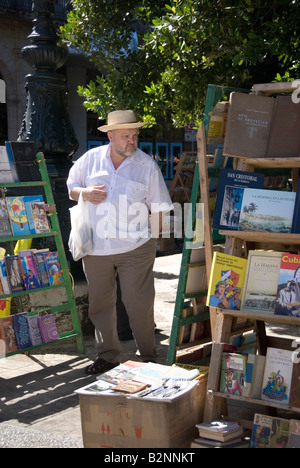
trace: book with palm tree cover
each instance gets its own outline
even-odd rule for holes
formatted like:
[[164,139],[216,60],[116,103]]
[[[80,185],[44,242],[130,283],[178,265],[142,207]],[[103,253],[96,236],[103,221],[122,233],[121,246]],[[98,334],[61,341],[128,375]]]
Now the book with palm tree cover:
[[238,230],[245,231],[263,232],[286,233],[290,233],[292,226],[295,202],[296,193],[292,192],[275,190],[245,188],[243,194],[242,205],[239,222]]

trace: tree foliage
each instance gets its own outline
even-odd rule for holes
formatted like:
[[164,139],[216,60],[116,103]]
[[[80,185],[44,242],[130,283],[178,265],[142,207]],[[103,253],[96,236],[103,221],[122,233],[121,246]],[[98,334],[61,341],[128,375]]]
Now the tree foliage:
[[[211,83],[221,85],[248,89],[255,83],[296,79],[300,61],[299,39],[300,35],[300,5],[298,0],[241,0],[235,1],[209,0],[71,0],[73,8],[68,17],[68,22],[61,30],[61,39],[86,54],[101,72],[96,80],[78,90],[85,99],[85,106],[104,118],[108,111],[117,108],[134,108],[144,120],[153,123],[159,116],[171,116],[174,124],[180,126],[201,120],[207,85]],[[133,47],[133,33],[138,37],[137,47]]]

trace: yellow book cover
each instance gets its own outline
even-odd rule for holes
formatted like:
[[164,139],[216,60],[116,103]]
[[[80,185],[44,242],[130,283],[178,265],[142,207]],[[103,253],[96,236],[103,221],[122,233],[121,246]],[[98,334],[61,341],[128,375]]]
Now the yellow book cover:
[[207,306],[216,307],[223,309],[240,310],[241,302],[242,297],[247,263],[246,259],[219,252],[214,252],[207,298]]

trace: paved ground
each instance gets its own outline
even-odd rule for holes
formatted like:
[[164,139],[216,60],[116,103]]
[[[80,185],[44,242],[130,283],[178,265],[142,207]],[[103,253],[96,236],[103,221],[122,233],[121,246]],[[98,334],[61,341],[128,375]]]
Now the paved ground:
[[[80,412],[78,401],[78,397],[74,392],[96,378],[84,375],[84,368],[94,359],[94,341],[92,337],[85,339],[86,355],[78,355],[76,344],[68,340],[57,346],[52,345],[47,348],[42,348],[29,356],[22,354],[0,359],[0,448],[17,448],[27,447],[31,448],[82,447]],[[157,327],[156,340],[159,354],[158,362],[165,365],[168,346],[168,339],[172,322],[181,258],[180,254],[156,257],[154,270],[156,291],[155,312],[155,319]],[[135,347],[134,340],[122,342],[123,353],[122,360],[135,359]]]

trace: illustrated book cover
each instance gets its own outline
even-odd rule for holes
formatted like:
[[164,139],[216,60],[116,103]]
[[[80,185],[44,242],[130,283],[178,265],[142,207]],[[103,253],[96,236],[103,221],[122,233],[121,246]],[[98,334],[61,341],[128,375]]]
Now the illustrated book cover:
[[49,283],[50,286],[57,285],[63,283],[63,279],[62,274],[61,267],[58,255],[58,252],[49,252],[47,255],[47,252],[44,256],[46,268],[48,273]]
[[281,259],[279,276],[277,284],[277,298],[275,308],[275,315],[283,315],[300,317],[300,255],[298,254],[282,253]]
[[43,341],[41,333],[39,326],[39,319],[38,315],[28,315],[27,318],[29,329],[30,338],[33,346],[39,345],[39,344],[43,343]]
[[241,354],[235,353],[223,353],[222,356],[221,368],[220,383],[220,392],[231,395],[239,396],[243,396],[245,383],[246,366],[247,358],[246,356]]
[[292,419],[290,420],[289,437],[288,448],[300,448],[300,421],[298,420]]
[[263,188],[264,180],[264,175],[258,173],[234,170],[232,169],[224,168],[221,169],[213,218],[212,228],[222,230],[237,230],[241,211],[244,188]]
[[48,273],[45,262],[45,255],[49,253],[49,249],[40,249],[33,252],[33,255],[40,282],[42,287],[48,287],[49,285],[49,280]]
[[25,287],[21,273],[19,265],[18,256],[16,255],[12,255],[10,256],[5,256],[4,260],[5,262],[6,271],[9,285],[11,292],[14,293],[21,292],[25,290]]
[[260,312],[274,315],[277,295],[277,290],[281,261],[282,253],[274,251],[250,250],[248,254],[248,259],[244,287],[244,294],[242,300],[241,309],[250,312]]
[[50,228],[47,215],[45,203],[43,202],[33,202],[35,203],[30,203],[30,205],[31,213],[35,230],[37,234],[48,232],[50,232]]
[[27,314],[25,311],[24,313],[20,313],[12,315],[13,322],[16,339],[18,349],[24,349],[28,348],[32,346],[32,343],[30,338],[28,321],[27,320]]
[[30,234],[29,223],[24,201],[24,196],[17,196],[13,197],[6,197],[8,211],[10,218],[13,234],[15,236],[19,236],[26,235]]
[[296,194],[295,192],[246,188],[244,190],[242,202],[242,208],[239,221],[238,230],[245,231],[259,232],[290,233],[292,226]]
[[289,430],[289,420],[281,418],[260,414],[255,414],[253,423],[253,427],[251,437],[250,448],[288,448]]
[[11,291],[7,275],[7,272],[4,258],[1,258],[0,261],[0,278],[3,291],[4,294],[6,295],[11,293]]
[[243,258],[230,255],[219,252],[214,252],[208,289],[207,300],[207,306],[216,307],[223,309],[240,310],[241,302],[243,295],[244,282],[247,264],[247,260]]
[[43,202],[43,196],[41,195],[36,195],[34,196],[23,196],[23,200],[25,205],[26,215],[27,213],[29,227],[30,233],[36,234],[36,231],[33,218],[33,216],[32,218],[31,205],[29,204],[36,202]]
[[271,97],[259,96],[237,92],[233,92],[230,96],[230,103],[228,113],[227,125],[224,143],[224,155],[231,156],[238,156],[250,158],[264,158],[266,155],[274,109],[275,99]]
[[275,402],[284,405],[289,405],[293,368],[293,351],[285,350],[278,348],[267,348],[266,361],[261,395],[261,399],[266,401]]
[[49,315],[45,315],[38,317],[39,326],[41,333],[42,338],[45,343],[59,339],[59,335],[57,329],[54,316],[53,314],[47,314]]
[[0,198],[0,238],[12,236],[12,230],[11,225],[10,218],[7,207],[5,198]]
[[19,265],[26,291],[27,290],[37,289],[41,287],[41,286],[32,251],[30,250],[23,250],[18,252]]
[[14,330],[12,316],[9,316],[5,317],[1,317],[0,320],[0,341],[2,340],[3,344],[2,349],[3,354],[8,354],[8,353],[16,351],[18,349]]

